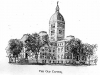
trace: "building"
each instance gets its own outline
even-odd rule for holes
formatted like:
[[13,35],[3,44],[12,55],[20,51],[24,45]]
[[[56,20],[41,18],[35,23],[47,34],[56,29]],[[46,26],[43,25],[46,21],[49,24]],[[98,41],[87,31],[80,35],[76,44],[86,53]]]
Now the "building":
[[60,40],[62,41],[57,41],[57,54],[56,52],[57,56],[56,54],[57,59],[57,63],[64,63],[65,62],[64,58],[66,45],[66,40]]
[[63,17],[59,11],[59,6],[57,1],[56,11],[55,12],[51,17],[49,21],[49,38],[50,42],[54,42],[59,41],[64,39],[65,35],[65,22]]
[[[49,21],[49,39],[51,43],[50,48],[50,53],[52,57],[50,60],[50,63],[58,63],[63,62],[64,55],[65,45],[60,46],[59,43],[61,42],[59,41],[63,42],[60,40],[64,40],[65,34],[65,23],[64,19],[59,10],[59,6],[57,1],[57,4],[55,12],[51,17]],[[60,50],[61,49],[63,50]]]
[[[73,36],[67,36],[65,40],[65,23],[64,19],[59,10],[59,6],[57,1],[57,4],[55,12],[51,17],[49,21],[49,37],[46,31],[43,31],[39,32],[40,39],[42,46],[39,51],[38,58],[38,63],[47,64],[57,64],[55,63],[61,64],[70,63],[72,59],[72,52],[71,54],[70,49],[68,45],[68,41],[74,38]],[[28,35],[24,35],[22,39],[21,40],[24,44],[25,42],[28,37]],[[24,51],[24,55],[25,57],[25,53]]]
[[44,64],[49,63],[48,58],[49,60],[49,46],[46,44],[40,48],[40,51],[38,57],[38,62]]
[[68,46],[68,42],[75,37],[71,36],[67,36],[66,39],[60,40],[62,41],[57,41],[57,52],[56,50],[57,54],[56,52],[57,56],[56,54],[57,59],[57,63],[65,64],[72,63],[73,55],[70,50],[70,46]]
[[71,54],[69,49],[67,49],[67,44],[69,40],[73,38],[72,36],[68,36],[66,40],[65,37],[65,23],[64,18],[61,14],[59,10],[60,10],[59,7],[58,3],[57,1],[56,11],[55,12],[51,17],[49,23],[49,39],[51,43],[55,43],[56,44],[51,46],[50,50],[53,50],[52,46],[53,47],[55,47],[55,51],[50,54],[53,54],[53,57],[54,55],[56,60],[52,62],[61,63],[67,63],[71,60],[69,59],[72,59],[72,54]]
[[49,64],[53,64],[57,63],[56,58],[57,45],[57,43],[55,42],[51,42],[49,46],[50,46],[49,55],[50,56],[48,60],[49,60]]

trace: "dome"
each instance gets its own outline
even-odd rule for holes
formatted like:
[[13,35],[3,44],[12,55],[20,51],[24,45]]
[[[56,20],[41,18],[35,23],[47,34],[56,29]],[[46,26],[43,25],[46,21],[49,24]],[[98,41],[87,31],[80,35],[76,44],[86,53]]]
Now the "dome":
[[59,11],[58,1],[57,3],[56,12],[52,15],[49,22],[52,23],[52,22],[61,21],[65,22],[63,17]]
[[65,22],[63,16],[58,12],[56,12],[51,16],[50,21],[50,22],[61,21]]
[[47,32],[46,31],[43,31],[39,32],[40,37],[41,36],[43,36],[47,35]]

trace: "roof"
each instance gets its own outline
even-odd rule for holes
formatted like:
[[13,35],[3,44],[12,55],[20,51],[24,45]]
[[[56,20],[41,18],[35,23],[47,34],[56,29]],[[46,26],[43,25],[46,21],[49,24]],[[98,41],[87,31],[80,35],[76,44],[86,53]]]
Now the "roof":
[[61,21],[65,22],[63,17],[59,11],[59,6],[57,1],[56,11],[51,17],[49,21],[49,23],[56,22],[57,21]]
[[63,17],[60,12],[55,12],[51,17],[49,21],[51,23],[52,22],[61,21],[65,22]]

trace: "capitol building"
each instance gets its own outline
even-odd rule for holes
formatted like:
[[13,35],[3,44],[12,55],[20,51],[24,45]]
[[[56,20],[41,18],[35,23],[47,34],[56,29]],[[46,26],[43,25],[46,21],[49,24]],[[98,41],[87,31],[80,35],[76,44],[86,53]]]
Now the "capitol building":
[[[40,63],[45,63],[49,64],[52,63],[50,64],[54,63],[52,64],[59,63],[59,64],[62,63],[60,64],[67,63],[71,63],[72,61],[73,54],[70,52],[70,50],[67,45],[68,45],[68,41],[69,41],[75,37],[73,36],[67,36],[65,40],[65,22],[64,18],[60,12],[60,9],[57,1],[57,5],[55,11],[55,12],[51,17],[49,21],[49,39],[50,43],[48,46],[47,44],[40,48],[40,51],[38,59]],[[47,33],[43,31],[41,33],[40,31],[40,35],[43,39],[43,36],[47,35]]]

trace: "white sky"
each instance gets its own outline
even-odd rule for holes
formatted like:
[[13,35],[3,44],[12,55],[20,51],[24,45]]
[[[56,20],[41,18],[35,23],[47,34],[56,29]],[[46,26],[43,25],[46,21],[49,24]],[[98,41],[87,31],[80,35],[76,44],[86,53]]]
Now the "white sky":
[[[4,61],[2,60],[6,61],[5,63],[9,62],[8,61],[6,57],[5,59],[6,54],[5,49],[8,43],[9,39],[16,38],[20,39],[23,35],[23,34],[30,33],[30,34],[35,32],[44,31],[49,31],[49,20],[51,16],[55,13],[55,9],[57,4],[57,0],[0,0],[0,32],[1,36],[0,43],[1,44],[0,48],[2,53],[0,55],[3,58],[0,58],[0,62]],[[63,16],[65,20],[65,34],[66,36],[71,35],[73,35],[78,38],[82,40],[84,43],[97,44],[99,45],[100,39],[100,0],[58,0],[59,2],[60,12]],[[99,51],[98,54],[100,54]]]

